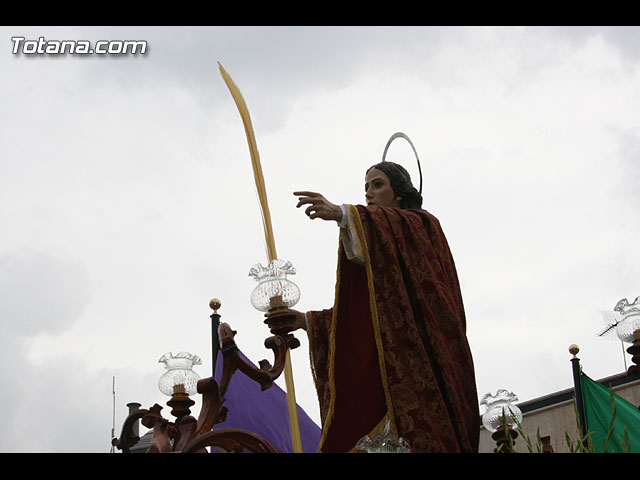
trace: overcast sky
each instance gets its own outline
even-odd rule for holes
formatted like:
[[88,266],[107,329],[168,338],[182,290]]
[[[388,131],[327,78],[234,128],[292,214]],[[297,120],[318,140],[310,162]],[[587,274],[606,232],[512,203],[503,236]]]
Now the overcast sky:
[[[220,297],[222,319],[238,332],[235,343],[254,361],[273,358],[262,342],[270,333],[248,298],[256,283],[247,274],[252,265],[266,262],[263,233],[247,143],[238,111],[219,73],[219,60],[241,89],[251,112],[268,193],[278,254],[298,268],[293,279],[303,292],[298,310],[329,308],[333,302],[338,244],[336,224],[305,218],[292,191],[317,190],[335,203],[364,203],[364,170],[380,160],[388,137],[400,130],[412,138],[422,164],[424,207],[440,219],[456,261],[464,300],[479,397],[503,387],[528,400],[573,386],[568,345],[578,343],[585,372],[596,379],[626,371],[621,343],[596,336],[605,325],[600,312],[640,295],[640,262],[637,258],[640,221],[640,28],[631,27],[0,27],[4,51],[0,56],[0,354],[4,420],[0,452],[109,452],[113,417],[112,378],[116,378],[116,437],[127,414],[126,402],[138,401],[146,408],[167,400],[156,387],[164,370],[158,359],[166,352],[188,351],[204,359],[196,371],[203,377],[211,375],[209,299]],[[12,53],[16,36],[31,40],[146,40],[145,55],[68,55]],[[292,352],[297,401],[320,423],[305,334],[297,333],[303,345]],[[416,160],[407,142],[397,140],[386,158],[404,164],[419,184]]]

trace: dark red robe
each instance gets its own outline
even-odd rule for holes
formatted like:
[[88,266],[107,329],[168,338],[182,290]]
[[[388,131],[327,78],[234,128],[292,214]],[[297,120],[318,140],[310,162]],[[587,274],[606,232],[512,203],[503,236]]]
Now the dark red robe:
[[359,439],[366,435],[372,436],[384,428],[389,420],[392,432],[405,440],[414,452],[477,452],[479,436],[479,410],[472,356],[466,336],[466,319],[455,265],[445,236],[437,219],[426,211],[359,206],[348,206],[361,240],[365,258],[364,267],[348,260],[341,243],[339,253],[335,304],[332,309],[310,312],[308,331],[311,359],[320,405],[323,429],[319,452],[352,452]]

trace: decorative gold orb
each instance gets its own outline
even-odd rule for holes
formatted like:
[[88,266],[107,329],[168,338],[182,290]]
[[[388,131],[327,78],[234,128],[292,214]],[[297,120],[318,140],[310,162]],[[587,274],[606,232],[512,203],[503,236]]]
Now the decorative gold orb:
[[220,307],[221,309],[221,301],[219,300],[220,299],[214,298],[210,300],[209,305],[212,310],[213,310],[215,314]]
[[572,355],[576,356],[579,351],[579,349],[578,345],[574,344],[573,344],[569,346],[569,351]]

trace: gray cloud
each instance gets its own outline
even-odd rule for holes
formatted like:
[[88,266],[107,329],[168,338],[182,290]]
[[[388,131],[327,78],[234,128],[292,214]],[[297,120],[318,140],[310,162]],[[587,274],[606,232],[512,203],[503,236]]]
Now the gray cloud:
[[[241,87],[253,117],[266,176],[279,253],[294,262],[303,296],[299,308],[328,308],[333,298],[337,241],[335,226],[308,222],[296,207],[291,191],[302,188],[318,189],[336,201],[362,201],[362,171],[379,158],[391,132],[406,130],[418,148],[425,178],[425,206],[440,218],[456,258],[464,295],[480,393],[506,387],[526,399],[570,386],[567,345],[580,343],[585,363],[605,376],[618,371],[619,346],[598,344],[599,319],[592,323],[590,313],[637,294],[638,263],[630,261],[638,236],[632,213],[638,202],[638,137],[635,125],[637,94],[633,52],[621,53],[633,38],[597,27],[578,30],[539,27],[2,27],[2,33],[91,40],[133,38],[149,41],[149,55],[136,58],[59,58],[0,56],[0,102],[0,224],[0,308],[3,336],[2,363],[21,366],[2,371],[2,380],[19,388],[22,407],[5,402],[15,443],[5,443],[1,450],[106,451],[111,423],[110,376],[119,377],[119,421],[126,402],[136,400],[147,406],[159,401],[157,358],[166,351],[185,349],[209,359],[208,299],[222,297],[224,318],[238,331],[238,344],[254,361],[265,357],[263,316],[247,304],[253,284],[247,269],[266,258],[246,142],[239,116],[216,68],[219,59]],[[299,401],[315,416],[317,404],[304,345],[293,355]],[[36,445],[17,421],[30,413],[27,426],[42,440]],[[64,396],[82,384],[82,398]],[[409,154],[406,166],[415,173],[414,158]],[[44,397],[54,401],[37,410]],[[71,428],[62,417],[76,417]],[[523,379],[522,367],[533,372]]]
[[[611,133],[616,140],[617,146],[616,158],[619,160],[612,162],[611,166],[613,170],[611,176],[613,180],[607,183],[612,186],[608,191],[610,195],[615,196],[621,200],[620,211],[620,218],[632,223],[638,222],[637,216],[630,213],[633,211],[637,211],[640,207],[640,128],[632,127],[625,128],[620,126],[616,127],[611,126]],[[629,203],[625,203],[629,199],[633,200]]]
[[52,253],[22,253],[6,254],[0,257],[0,316],[4,335],[6,340],[16,335],[20,337],[31,337],[42,333],[57,334],[71,327],[79,318],[90,300],[90,280],[84,268],[71,260],[58,257]]
[[640,43],[640,29],[636,26],[565,26],[563,27],[530,27],[531,31],[536,31],[546,35],[553,35],[571,42],[581,47],[583,46],[585,42],[596,37],[601,37],[607,42],[613,45],[627,60],[636,61],[640,60],[640,52],[637,47]]

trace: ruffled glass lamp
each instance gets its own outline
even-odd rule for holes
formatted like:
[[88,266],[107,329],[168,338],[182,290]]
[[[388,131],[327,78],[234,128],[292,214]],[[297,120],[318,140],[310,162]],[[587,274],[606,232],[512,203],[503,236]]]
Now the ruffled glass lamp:
[[355,449],[369,453],[411,453],[409,445],[402,437],[398,438],[391,432],[390,421],[387,421],[384,430],[371,437],[367,435],[361,438],[356,445]]
[[504,389],[498,389],[495,395],[488,393],[481,399],[481,405],[486,405],[486,410],[482,417],[482,422],[485,428],[491,432],[496,432],[503,422],[502,417],[504,416],[507,425],[513,429],[517,429],[517,424],[522,422],[522,412],[513,402],[517,401],[518,397],[514,394]]
[[192,369],[194,365],[200,365],[202,362],[200,358],[187,352],[180,352],[174,356],[170,351],[159,358],[159,363],[164,363],[167,370],[160,378],[158,382],[158,386],[161,392],[167,396],[171,396],[178,390],[184,389],[184,392],[189,395],[195,395],[197,392],[197,384],[201,377]]
[[614,312],[616,312],[620,319],[616,326],[616,334],[623,342],[630,343],[634,343],[634,332],[640,329],[640,297],[637,297],[633,303],[629,303],[626,298],[619,301],[614,308]]
[[253,277],[258,283],[251,294],[251,303],[257,310],[266,312],[275,308],[291,308],[300,300],[300,291],[297,285],[286,277],[290,275],[297,273],[291,262],[278,259],[274,259],[265,267],[260,264],[254,265],[249,272],[249,276]]

